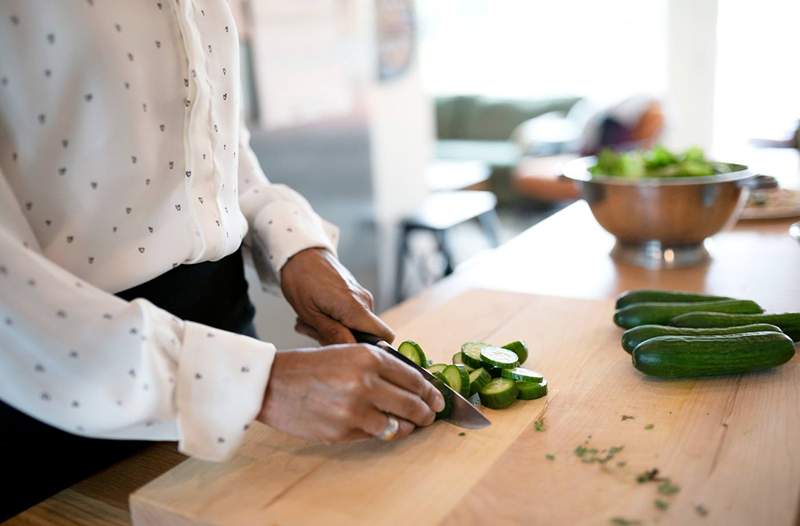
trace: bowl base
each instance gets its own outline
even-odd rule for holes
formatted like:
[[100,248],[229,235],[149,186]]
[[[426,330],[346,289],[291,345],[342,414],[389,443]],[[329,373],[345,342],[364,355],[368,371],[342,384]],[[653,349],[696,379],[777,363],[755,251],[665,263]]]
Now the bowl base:
[[710,259],[710,255],[704,243],[674,246],[667,246],[658,241],[650,241],[642,243],[624,243],[617,241],[610,255],[617,261],[652,270],[680,268],[694,266],[705,263]]

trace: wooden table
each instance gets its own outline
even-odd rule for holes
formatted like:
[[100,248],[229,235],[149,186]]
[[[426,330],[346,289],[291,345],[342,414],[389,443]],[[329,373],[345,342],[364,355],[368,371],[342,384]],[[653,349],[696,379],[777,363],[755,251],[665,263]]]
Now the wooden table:
[[[510,339],[522,336],[541,343],[542,351],[531,359],[552,379],[553,391],[547,400],[519,404],[505,413],[491,414],[494,424],[484,436],[461,437],[455,427],[441,423],[389,448],[379,445],[315,448],[271,435],[268,429],[257,426],[238,460],[224,467],[190,461],[143,491],[140,517],[145,518],[160,492],[178,500],[187,496],[181,488],[219,488],[220,480],[232,482],[228,496],[242,490],[242,479],[271,493],[276,517],[294,518],[297,504],[314,505],[295,491],[269,482],[267,465],[251,460],[267,449],[279,452],[272,474],[293,467],[308,478],[308,493],[333,506],[343,502],[348,490],[371,488],[377,480],[358,478],[344,485],[335,475],[362,465],[374,477],[387,475],[378,468],[388,461],[395,468],[398,457],[408,466],[399,477],[420,476],[436,482],[437,508],[427,499],[401,503],[404,509],[431,511],[430,522],[490,521],[498,509],[511,510],[499,519],[518,520],[515,509],[527,517],[585,520],[586,513],[601,510],[593,522],[604,522],[615,512],[649,521],[660,516],[652,505],[657,495],[630,482],[636,471],[656,466],[684,487],[663,519],[698,520],[694,505],[708,506],[709,514],[701,524],[712,524],[732,516],[772,525],[796,521],[800,479],[800,457],[792,452],[799,437],[800,369],[796,359],[776,373],[698,382],[667,383],[643,381],[615,346],[619,331],[610,326],[610,297],[624,289],[644,286],[699,290],[756,298],[769,310],[800,310],[800,246],[786,234],[790,221],[745,224],[714,238],[714,261],[701,268],[656,272],[617,265],[606,256],[613,241],[590,217],[587,206],[579,202],[495,251],[472,261],[453,276],[384,315],[402,335],[428,341],[439,360],[464,338]],[[181,457],[162,444],[56,496],[12,520],[10,524],[47,524],[57,520],[74,524],[126,524],[127,496],[144,482],[174,465]],[[625,444],[627,468],[620,467],[607,478],[601,468],[578,472],[571,450],[589,434],[599,448]],[[384,494],[370,494],[370,504],[392,511],[399,505]],[[352,510],[331,510],[334,523],[353,519]],[[519,466],[537,467],[523,479],[508,476]],[[481,297],[453,299],[475,287],[495,290],[474,292]],[[536,432],[532,422],[544,414],[547,432]],[[608,374],[620,375],[619,388],[602,383]],[[509,508],[494,499],[507,494],[518,506]],[[579,354],[558,356],[551,349],[580,349]],[[450,449],[467,461],[456,469]],[[456,472],[429,468],[446,461]],[[617,396],[615,405],[598,404],[606,396]],[[563,509],[567,515],[548,515],[540,510]],[[737,508],[737,501],[752,504],[746,514]],[[538,499],[526,492],[527,484],[537,488]],[[551,452],[557,457],[550,465],[543,456]],[[567,319],[569,328],[550,330]],[[712,489],[734,487],[735,494]],[[621,414],[637,417],[622,423]],[[656,426],[647,432],[642,427],[650,422]],[[729,485],[732,480],[744,480],[747,484]],[[630,502],[621,508],[607,503]],[[586,386],[578,392],[569,388],[574,385]],[[587,301],[568,298],[607,298]]]

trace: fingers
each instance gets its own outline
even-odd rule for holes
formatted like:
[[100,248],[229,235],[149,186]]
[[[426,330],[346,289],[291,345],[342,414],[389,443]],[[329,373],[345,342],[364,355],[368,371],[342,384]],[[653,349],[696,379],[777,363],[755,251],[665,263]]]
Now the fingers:
[[395,337],[394,333],[390,327],[371,311],[365,308],[359,302],[354,302],[353,307],[345,312],[341,322],[348,327],[368,334],[374,335],[388,342],[392,342]]
[[312,321],[305,323],[313,328],[317,332],[318,336],[317,340],[323,345],[343,344],[350,343],[355,343],[355,339],[349,329],[344,325],[323,315],[316,315]]
[[418,426],[427,426],[433,423],[435,414],[425,401],[416,395],[378,377],[375,382],[369,394],[370,399],[376,408],[385,413],[393,414]]
[[[362,416],[359,427],[362,431],[374,437],[379,438],[383,435],[384,430],[389,426],[389,416],[375,409],[368,409]],[[402,418],[397,418],[399,425],[398,430],[393,439],[398,439],[408,435],[416,428],[412,423]]]
[[378,370],[381,378],[405,390],[415,394],[423,400],[430,408],[433,412],[438,412],[444,409],[445,405],[444,399],[440,392],[417,371],[399,360],[382,351],[378,351],[379,361]]
[[298,318],[297,317],[296,322],[294,329],[298,333],[304,335],[308,337],[317,341],[320,341],[320,336],[317,330],[312,327]]

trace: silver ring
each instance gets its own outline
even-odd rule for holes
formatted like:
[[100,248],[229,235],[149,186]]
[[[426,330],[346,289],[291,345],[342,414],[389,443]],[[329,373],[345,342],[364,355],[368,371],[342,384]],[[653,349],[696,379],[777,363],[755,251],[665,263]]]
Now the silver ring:
[[399,423],[398,419],[391,415],[387,415],[388,421],[386,426],[378,437],[381,441],[392,441],[396,436],[399,430]]

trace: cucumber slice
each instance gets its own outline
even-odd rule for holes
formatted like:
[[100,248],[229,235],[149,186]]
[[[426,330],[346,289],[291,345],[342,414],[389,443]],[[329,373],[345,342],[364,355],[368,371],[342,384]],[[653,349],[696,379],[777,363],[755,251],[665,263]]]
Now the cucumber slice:
[[519,363],[524,364],[529,356],[528,347],[524,341],[518,340],[507,344],[503,346],[504,349],[508,349],[517,354]]
[[420,345],[413,341],[410,340],[402,342],[398,348],[398,352],[405,356],[417,365],[425,368],[428,365],[428,361]]
[[429,372],[434,373],[442,373],[444,369],[449,365],[447,364],[443,364],[439,363],[441,364],[434,364],[430,366],[427,368]]
[[504,370],[498,367],[491,366],[484,364],[483,368],[489,373],[492,378],[498,378],[502,376],[502,371]]
[[484,366],[481,357],[480,350],[490,345],[482,342],[467,342],[461,346],[462,358],[464,364],[476,369]]
[[481,349],[480,353],[481,359],[486,364],[504,369],[517,367],[519,363],[517,354],[510,350],[501,348],[488,346]]
[[439,383],[434,383],[434,384],[443,396],[445,402],[445,406],[442,411],[438,412],[436,415],[436,419],[446,419],[451,415],[453,406],[452,397],[453,396],[451,391],[445,387],[447,380],[442,373],[432,373]]
[[478,392],[478,391],[492,380],[491,376],[484,368],[479,368],[469,373],[469,379],[470,387],[469,396],[471,396]]
[[541,383],[527,382],[515,382],[518,389],[518,399],[523,400],[532,400],[540,398],[548,394],[548,382],[546,379],[542,379]]
[[511,369],[502,369],[501,376],[504,378],[510,379],[519,382],[526,382],[541,383],[544,378],[542,374],[536,371],[520,367],[518,367]]
[[471,372],[476,369],[467,365],[463,363],[463,357],[461,352],[460,351],[456,353],[455,353],[452,358],[452,363],[455,365],[462,365],[466,368],[468,372]]
[[442,374],[446,379],[448,385],[454,390],[463,396],[469,396],[469,375],[463,366],[449,365],[442,371]]
[[478,391],[481,402],[484,406],[494,409],[502,409],[511,406],[518,396],[519,390],[516,384],[513,380],[502,378],[494,378]]

